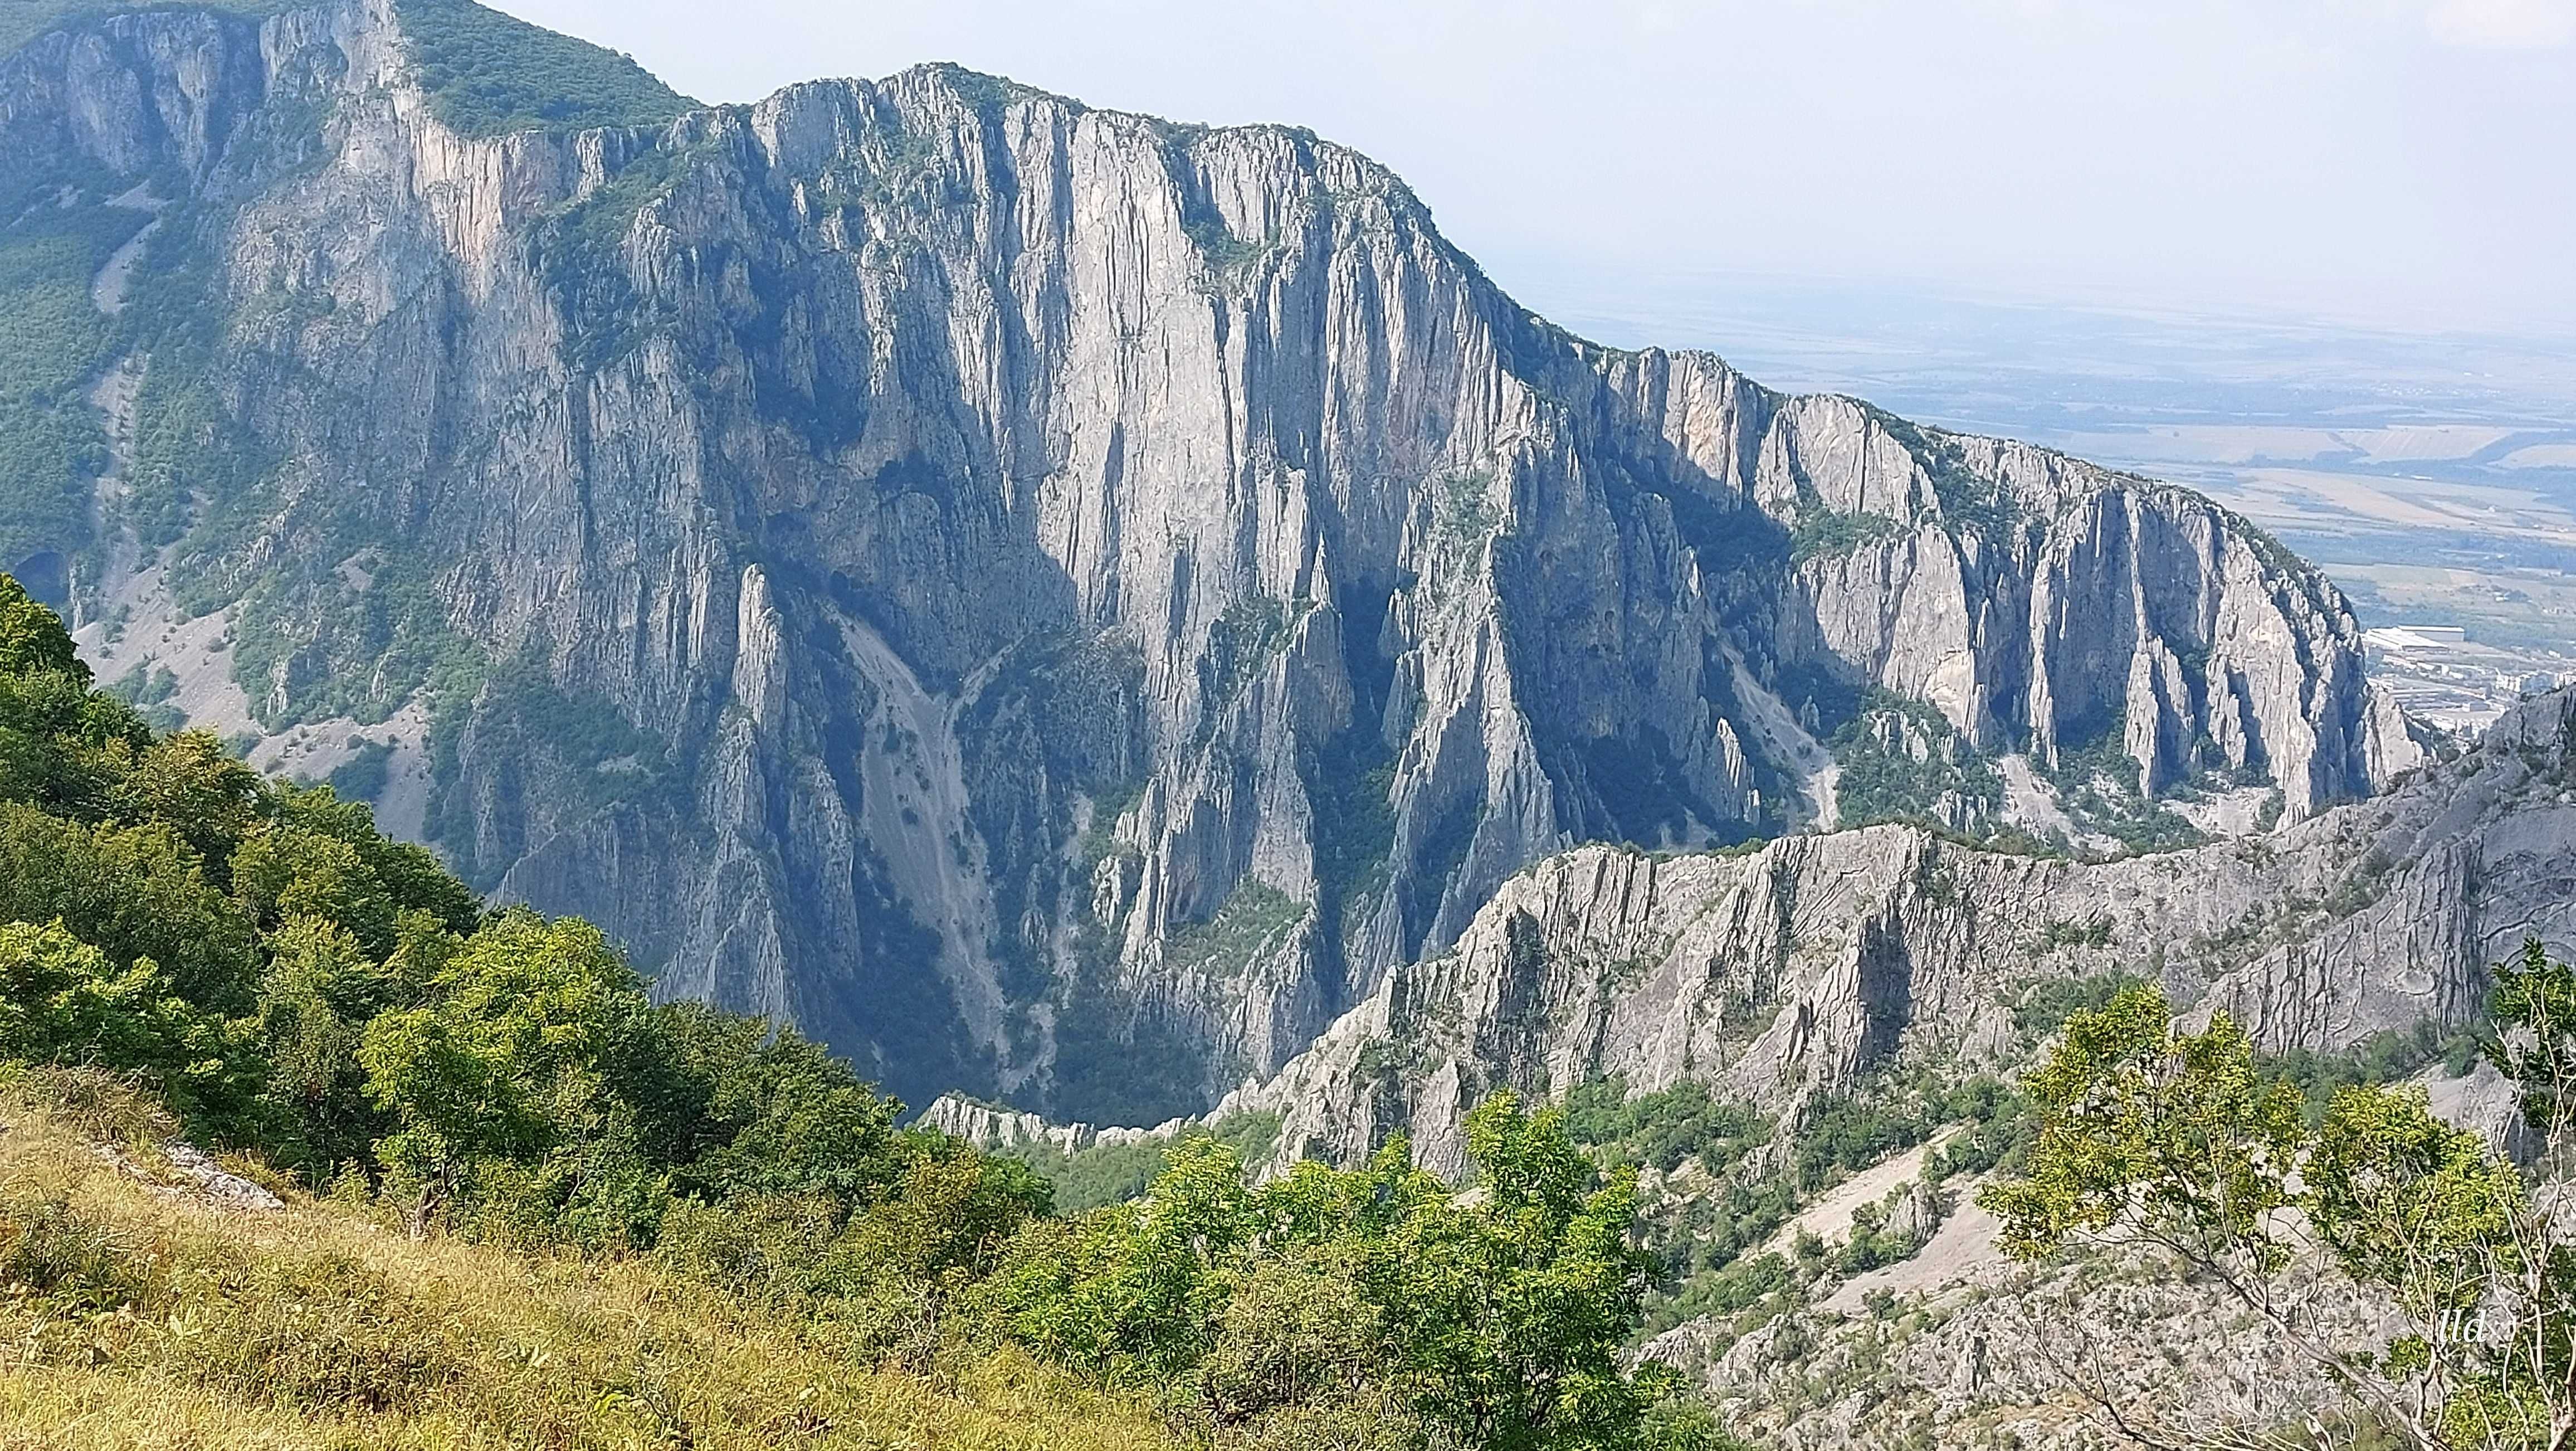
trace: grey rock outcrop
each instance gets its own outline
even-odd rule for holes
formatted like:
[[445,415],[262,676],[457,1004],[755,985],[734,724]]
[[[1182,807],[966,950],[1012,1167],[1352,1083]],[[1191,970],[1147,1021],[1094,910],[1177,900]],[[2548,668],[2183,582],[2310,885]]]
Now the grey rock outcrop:
[[1055,1124],[1036,1114],[996,1106],[953,1095],[941,1095],[920,1114],[917,1125],[992,1149],[1014,1151],[1045,1147],[1069,1154],[1104,1145],[1121,1145],[1174,1137],[1187,1126],[1178,1119],[1155,1127],[1097,1126],[1085,1123]]
[[[2133,1444],[2101,1409],[2105,1401],[2160,1445],[2260,1445],[2260,1431],[2348,1414],[2350,1390],[2214,1285],[2173,1275],[2150,1253],[2115,1249],[2036,1269],[2000,1265],[1927,1301],[1928,1313],[1848,1314],[1797,1309],[1739,1337],[1703,1318],[1654,1337],[1643,1352],[1702,1386],[1732,1429],[1763,1444],[1810,1451],[1907,1443],[1976,1450],[2097,1451]],[[2380,1343],[2392,1323],[2386,1308],[2308,1264],[2294,1274],[2302,1328],[2317,1343],[2357,1352]]]
[[2424,766],[2387,795],[2338,807],[2268,837],[2097,864],[1975,850],[1905,825],[1786,838],[1745,854],[1655,856],[1620,847],[1587,847],[1546,860],[1504,884],[1451,950],[1398,970],[1279,1074],[1236,1090],[1220,1110],[1280,1114],[1282,1152],[1353,1161],[1393,1131],[1409,1133],[1419,1158],[1447,1171],[1463,1167],[1462,1112],[1495,1088],[1540,1096],[1613,1074],[1641,1093],[1696,1078],[1744,1100],[1784,1109],[1902,1061],[2009,1070],[2037,1046],[2012,1013],[2034,985],[2121,972],[2153,980],[2201,1014],[2226,1009],[2272,1048],[2341,1049],[2380,1031],[2468,1021],[2484,1003],[2489,968],[2536,936],[2562,957],[2576,948],[2576,689],[2527,701],[2459,760]]
[[[2276,782],[2292,822],[2379,787],[2417,758],[2396,711],[2364,682],[2353,615],[2321,577],[2206,500],[2031,447],[1914,427],[1850,399],[1771,394],[1709,355],[1597,348],[1525,313],[1438,235],[1423,204],[1378,165],[1298,130],[1175,127],[944,67],[809,85],[649,126],[476,134],[443,120],[389,0],[330,0],[259,22],[182,9],[78,20],[0,60],[0,183],[150,171],[181,191],[146,257],[196,286],[213,335],[208,435],[256,462],[179,554],[197,598],[242,600],[241,683],[272,722],[324,707],[383,715],[443,683],[427,831],[483,887],[606,923],[671,992],[793,1019],[914,1098],[955,1087],[1133,1123],[1204,1107],[1229,1082],[1278,1071],[1338,1019],[1444,1000],[1588,1022],[1589,1042],[1538,1035],[1461,1075],[1631,1065],[1641,1072],[1842,1073],[1912,1035],[1992,1033],[1986,927],[1923,926],[1948,850],[1906,831],[1783,841],[1750,858],[1663,867],[1598,849],[1514,876],[1584,840],[1699,848],[1787,830],[1826,814],[1818,734],[1872,689],[1928,703],[1978,750],[2057,758],[2107,739],[2156,785],[2205,768]],[[1634,927],[1644,985],[1534,970],[1578,900]],[[2039,922],[2054,867],[1996,865],[1994,920]],[[1749,1045],[1729,1035],[1784,991],[1800,1013]],[[1723,922],[1676,919],[1682,896],[1736,901]],[[398,572],[339,569],[368,549]]]

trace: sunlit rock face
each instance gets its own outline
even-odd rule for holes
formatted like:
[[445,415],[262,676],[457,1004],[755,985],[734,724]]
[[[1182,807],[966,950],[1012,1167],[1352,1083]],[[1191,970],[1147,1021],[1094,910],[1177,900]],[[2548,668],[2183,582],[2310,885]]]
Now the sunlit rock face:
[[[1983,849],[1903,824],[1787,837],[1750,851],[1667,855],[1596,844],[1545,859],[1501,886],[1449,950],[1399,968],[1280,1072],[1232,1092],[1216,1113],[1278,1115],[1277,1163],[1307,1155],[1354,1163],[1393,1133],[1407,1134],[1421,1160],[1450,1173],[1465,1169],[1464,1113],[1498,1088],[1536,1098],[1609,1077],[1642,1094],[1692,1080],[1791,1120],[1815,1097],[1853,1091],[1906,1066],[1955,1077],[2024,1069],[2045,1037],[2015,1014],[2036,988],[2117,977],[2155,983],[2197,1023],[2224,1010],[2270,1051],[2347,1049],[2379,1033],[2479,1020],[2494,965],[2536,938],[2562,960],[2576,951],[2576,687],[2525,702],[2459,759],[2423,765],[2388,793],[2331,808],[2263,837],[2093,863]],[[2491,1101],[2457,1104],[2459,1118],[2508,1148],[2515,1142]],[[959,1131],[994,1141],[996,1128],[952,1109]]]
[[[2112,741],[2152,789],[2213,768],[2276,787],[2288,823],[2374,790],[2417,758],[2393,709],[2364,683],[2352,613],[2320,576],[2205,499],[2031,447],[1914,427],[1851,399],[1773,395],[1707,355],[1601,349],[1522,311],[1437,233],[1424,206],[1382,167],[1299,130],[1176,127],[945,67],[822,83],[644,126],[483,134],[451,123],[386,0],[343,0],[259,21],[174,10],[80,22],[0,60],[0,182],[107,173],[171,202],[146,262],[203,310],[204,437],[254,462],[164,558],[201,606],[242,601],[233,674],[262,723],[413,712],[434,777],[419,829],[497,896],[599,919],[674,993],[792,1019],[916,1099],[957,1087],[1100,1121],[1151,1123],[1277,1069],[1407,965],[1456,945],[1515,873],[1582,842],[1718,846],[1830,819],[1833,775],[1818,740],[1874,690],[1929,707],[1975,752],[2039,759]],[[1743,872],[1857,852],[1855,870],[1900,872],[1921,845],[1877,837],[1781,842]],[[1869,1043],[1866,984],[1815,1003],[1818,1041]],[[144,577],[101,564],[84,579],[97,613]],[[1637,1023],[1633,1055],[1683,1054],[1678,1028]],[[146,339],[128,362],[175,376],[182,354]]]

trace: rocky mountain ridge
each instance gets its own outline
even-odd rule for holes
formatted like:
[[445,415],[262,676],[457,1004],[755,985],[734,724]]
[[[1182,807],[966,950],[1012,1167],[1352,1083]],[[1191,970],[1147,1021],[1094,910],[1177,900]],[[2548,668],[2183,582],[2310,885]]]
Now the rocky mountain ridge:
[[1399,970],[1278,1074],[1230,1093],[1215,1112],[1279,1114],[1281,1157],[1355,1158],[1393,1131],[1409,1133],[1427,1163],[1462,1164],[1462,1111],[1499,1087],[1541,1097],[1608,1076],[1643,1094],[1691,1080],[1791,1116],[1804,1100],[1911,1063],[1959,1074],[2015,1070],[2036,1044],[2016,1026],[2015,1007],[2036,985],[2125,973],[2154,981],[2202,1013],[2224,1008],[2271,1050],[2341,1051],[2376,1034],[2470,1021],[2483,1004],[2489,967],[2534,935],[2562,955],[2576,945],[2576,689],[2530,700],[2458,759],[2423,766],[2390,791],[2259,837],[2097,863],[1982,850],[1910,825],[1795,836],[1736,853],[1661,855],[1594,845],[1546,860],[1505,884],[1450,950]]
[[[947,67],[793,87],[754,105],[695,108],[609,57],[549,49],[460,0],[332,0],[255,19],[216,8],[73,16],[0,60],[0,187],[20,228],[101,217],[144,180],[161,206],[131,270],[138,298],[75,373],[140,377],[106,454],[121,485],[0,540],[16,564],[52,562],[93,655],[222,707],[284,751],[377,739],[405,761],[423,834],[496,895],[603,921],[676,993],[796,1020],[917,1100],[954,1087],[1110,1121],[1152,1122],[1336,1049],[1351,1015],[1457,993],[1424,976],[1513,959],[1512,916],[1532,891],[1618,895],[1654,931],[1662,900],[1832,870],[1882,906],[1940,854],[1906,830],[1782,839],[1731,865],[1656,866],[1603,847],[1515,876],[1588,840],[1698,849],[1878,814],[1921,815],[1973,833],[2036,824],[2018,784],[2120,800],[2168,830],[2153,795],[2255,792],[2292,824],[2388,783],[2420,757],[2393,707],[2366,684],[2352,612],[2323,578],[2205,499],[2038,449],[1913,426],[1853,400],[1772,395],[1708,355],[1600,349],[1531,317],[1438,235],[1418,198],[1360,155],[1287,128],[1202,129],[1116,113]],[[1866,1061],[1897,1028],[1849,1020],[1857,988],[1744,1061]],[[1601,1017],[1595,1056],[1702,1071],[1724,1015],[1690,1029]],[[570,85],[597,105],[504,102]],[[1791,924],[1747,905],[1742,934]],[[1901,903],[1869,932],[1903,937]]]

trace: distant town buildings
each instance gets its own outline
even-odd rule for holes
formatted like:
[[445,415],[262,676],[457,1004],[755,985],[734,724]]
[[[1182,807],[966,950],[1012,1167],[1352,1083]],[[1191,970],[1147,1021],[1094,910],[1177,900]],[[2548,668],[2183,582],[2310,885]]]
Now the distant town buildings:
[[2374,628],[2364,631],[2365,654],[2372,675],[2408,713],[2461,736],[2476,737],[2522,697],[2576,681],[2576,663],[2562,656],[2471,641],[2464,626],[2407,624]]

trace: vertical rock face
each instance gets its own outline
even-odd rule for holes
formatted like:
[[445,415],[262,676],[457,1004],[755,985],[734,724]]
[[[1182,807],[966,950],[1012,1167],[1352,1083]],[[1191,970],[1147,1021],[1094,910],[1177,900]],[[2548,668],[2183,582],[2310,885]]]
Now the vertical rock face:
[[[1380,166],[1298,130],[1175,127],[944,67],[794,87],[755,105],[681,110],[662,126],[481,133],[422,81],[398,5],[336,0],[260,22],[178,10],[81,21],[0,61],[0,179],[21,194],[61,174],[153,175],[181,195],[148,259],[193,289],[221,349],[202,374],[208,433],[254,463],[173,556],[206,601],[243,600],[245,685],[274,720],[437,700],[431,836],[486,887],[609,924],[672,991],[793,1018],[912,1095],[962,1085],[1108,1121],[1152,1122],[1283,1063],[1403,964],[1450,947],[1516,872],[1579,841],[1706,847],[1784,831],[1820,814],[1815,741],[1867,690],[1927,703],[1978,751],[2057,756],[2110,740],[2156,784],[2211,767],[2277,783],[2293,821],[2370,790],[2415,760],[2395,712],[2364,684],[2352,614],[2316,574],[2204,499],[2025,446],[1920,429],[1848,399],[1773,395],[1707,355],[1599,349],[1523,312],[1437,234],[1423,205]],[[1750,863],[1856,849],[1899,876],[1908,851],[1875,838],[1780,844]],[[1864,951],[1850,965],[1863,984],[1902,965]],[[403,560],[355,585],[344,559]]]
[[1641,1094],[1695,1079],[1732,1098],[1785,1110],[1905,1062],[1955,1073],[2018,1068],[2041,1042],[2013,1011],[2038,986],[2119,972],[2155,981],[2202,1018],[2224,1009],[2271,1049],[2341,1050],[2382,1031],[2473,1021],[2486,1002],[2489,968],[2536,936],[2560,959],[2576,949],[2576,688],[2525,703],[2460,760],[2425,767],[2387,794],[2328,810],[2266,838],[2093,864],[1977,850],[1905,825],[1789,837],[1748,853],[1659,856],[1595,845],[1547,859],[1502,886],[1449,951],[1400,968],[1276,1076],[1233,1092],[1218,1111],[1279,1114],[1281,1163],[1304,1153],[1355,1161],[1395,1131],[1410,1135],[1420,1158],[1446,1171],[1464,1167],[1463,1112],[1496,1088],[1538,1097],[1613,1075]]

